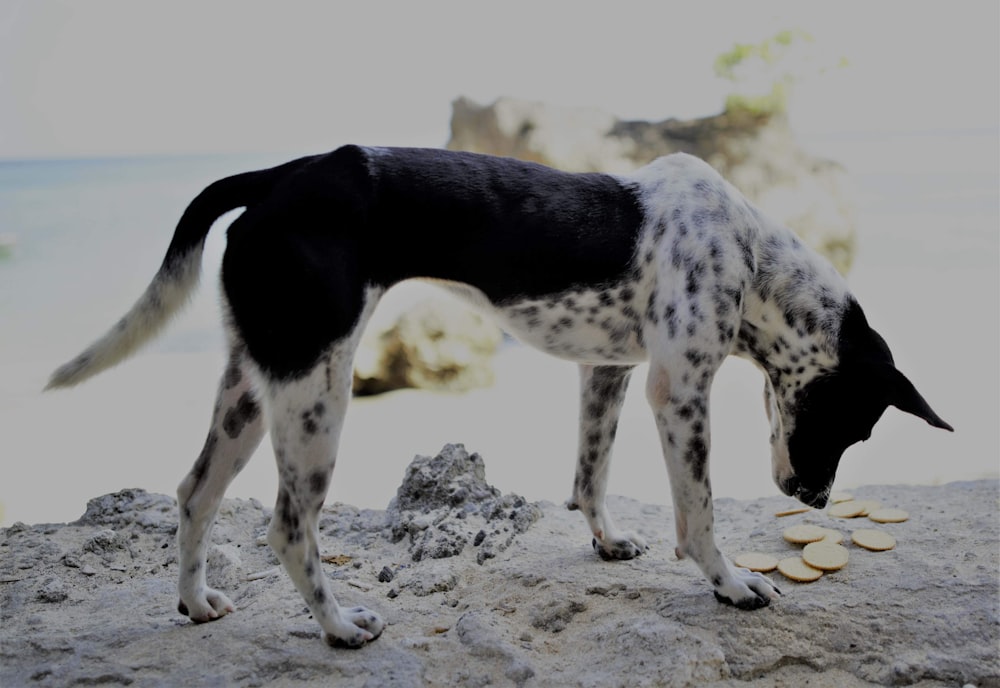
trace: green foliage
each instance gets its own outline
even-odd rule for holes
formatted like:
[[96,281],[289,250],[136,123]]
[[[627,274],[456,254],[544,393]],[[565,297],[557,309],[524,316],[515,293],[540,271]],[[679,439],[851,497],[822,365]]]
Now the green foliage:
[[779,61],[796,41],[814,42],[812,36],[803,30],[783,30],[774,36],[756,44],[738,43],[729,51],[718,56],[715,63],[715,71],[718,76],[733,81],[737,81],[736,69],[742,65],[754,60],[759,60],[766,65],[772,65]]
[[[734,83],[737,89],[726,98],[726,112],[744,111],[757,115],[781,114],[787,110],[789,97],[793,84],[809,73],[803,73],[803,64],[819,74],[827,71],[830,67],[815,67],[815,59],[801,59],[802,47],[815,41],[810,34],[800,29],[786,29],[759,43],[738,43],[730,50],[717,57],[714,66],[716,75]],[[833,68],[846,66],[846,58],[840,58]]]
[[725,103],[725,110],[729,113],[744,111],[753,115],[766,115],[782,113],[787,111],[788,99],[788,91],[783,83],[775,83],[769,93],[757,95],[749,95],[734,93],[727,96]]

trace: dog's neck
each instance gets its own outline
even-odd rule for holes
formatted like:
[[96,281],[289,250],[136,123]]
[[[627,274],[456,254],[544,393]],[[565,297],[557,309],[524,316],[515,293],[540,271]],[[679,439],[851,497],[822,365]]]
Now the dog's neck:
[[758,246],[756,272],[744,306],[744,313],[735,353],[748,358],[764,369],[776,388],[787,385],[798,386],[836,366],[838,358],[838,341],[839,325],[849,298],[846,284],[830,263],[806,246],[788,229],[762,217]]

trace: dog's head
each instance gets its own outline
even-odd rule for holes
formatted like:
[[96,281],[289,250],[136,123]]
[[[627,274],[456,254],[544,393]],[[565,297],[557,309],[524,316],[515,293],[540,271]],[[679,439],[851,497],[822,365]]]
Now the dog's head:
[[859,305],[852,300],[844,314],[838,341],[838,361],[833,370],[818,376],[796,389],[783,388],[779,393],[768,379],[765,391],[765,400],[772,429],[771,441],[774,480],[783,492],[811,506],[825,506],[842,453],[855,442],[868,440],[874,426],[889,405],[923,419],[932,426],[952,431],[952,427],[936,414],[911,383],[895,366],[889,349],[882,337],[869,326]]

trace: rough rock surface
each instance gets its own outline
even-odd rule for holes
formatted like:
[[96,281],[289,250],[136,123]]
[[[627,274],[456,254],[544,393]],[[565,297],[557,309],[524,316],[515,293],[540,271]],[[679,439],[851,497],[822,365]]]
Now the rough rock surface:
[[756,115],[746,112],[729,112],[694,120],[669,119],[661,122],[624,121],[597,109],[563,107],[505,97],[485,107],[463,97],[453,103],[449,148],[522,158],[573,171],[627,172],[670,152],[688,152],[707,161],[754,202],[802,236],[807,243],[828,257],[841,272],[848,272],[856,250],[856,213],[853,187],[844,169],[836,163],[807,154],[796,142],[784,115]]
[[485,463],[479,454],[469,454],[462,445],[447,445],[434,458],[419,456],[408,466],[404,480],[388,508],[393,542],[407,539],[412,560],[416,562],[426,558],[440,559],[459,555],[467,545],[476,548],[476,561],[481,564],[506,550],[517,535],[523,533],[541,517],[539,506],[528,504],[522,497],[512,494],[505,496],[485,481]]
[[[897,549],[877,554],[851,546],[848,566],[811,584],[795,584],[773,573],[785,596],[766,609],[747,613],[717,603],[693,563],[674,559],[672,509],[614,497],[609,504],[623,527],[638,531],[653,545],[648,553],[630,562],[604,562],[593,553],[583,519],[555,504],[540,504],[541,518],[480,564],[474,543],[447,558],[414,557],[412,537],[394,540],[393,532],[415,514],[442,515],[458,527],[505,499],[481,480],[481,459],[451,446],[438,457],[417,460],[389,511],[362,510],[337,504],[323,510],[321,551],[342,603],[370,605],[390,623],[381,638],[358,651],[327,648],[295,589],[261,540],[270,512],[254,500],[226,500],[212,537],[210,581],[232,595],[238,611],[218,621],[196,626],[176,613],[175,507],[168,498],[132,489],[91,501],[85,518],[70,524],[14,525],[0,533],[0,686],[132,685],[137,686],[487,686],[766,686],[1000,686],[999,483],[985,480],[934,487],[881,486],[855,490],[855,495],[909,510],[909,522],[879,526],[898,537]],[[847,532],[871,523],[831,519],[819,511],[780,519],[773,515],[791,500],[777,497],[752,501],[716,500],[719,545],[731,555],[748,548],[784,555],[798,550],[781,539],[782,528],[798,522],[820,523]],[[512,503],[499,511],[532,510]],[[428,471],[443,470],[439,481]]]
[[[387,298],[381,303],[374,319],[367,327],[355,359],[354,392],[359,395],[378,394],[396,389],[411,388],[458,392],[491,385],[494,380],[492,360],[502,339],[502,332],[495,324],[479,312],[453,299],[437,296],[414,301],[403,296],[399,299]],[[397,296],[405,291],[397,288],[393,293]],[[409,290],[419,295],[421,290]]]

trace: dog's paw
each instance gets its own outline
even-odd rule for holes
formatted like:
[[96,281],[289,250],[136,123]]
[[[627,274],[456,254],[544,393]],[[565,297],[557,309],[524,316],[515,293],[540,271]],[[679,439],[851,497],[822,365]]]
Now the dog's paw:
[[203,593],[198,595],[192,600],[186,601],[182,598],[177,605],[178,612],[188,617],[196,623],[202,623],[214,620],[234,611],[235,607],[232,601],[224,594],[216,590],[206,588]]
[[324,632],[323,637],[326,642],[333,647],[358,648],[380,636],[386,624],[379,615],[363,607],[356,607],[341,611],[340,619],[333,630]]
[[600,540],[593,538],[592,545],[596,553],[605,561],[634,559],[648,550],[648,546],[641,537],[633,533],[623,533],[617,537]]
[[722,603],[731,605],[743,610],[753,610],[768,606],[771,601],[780,597],[781,593],[771,580],[762,574],[742,568],[734,569],[736,575],[731,581],[723,583],[717,586],[714,592],[717,600]]

